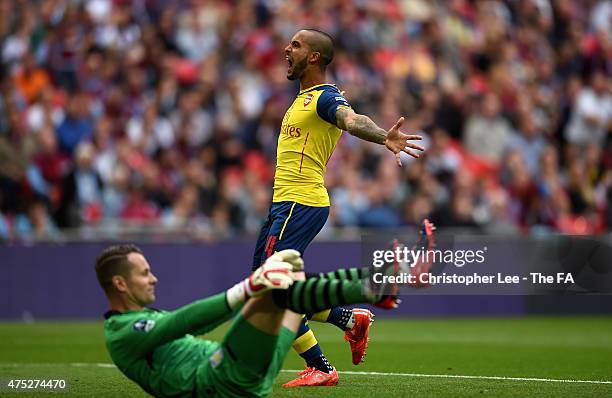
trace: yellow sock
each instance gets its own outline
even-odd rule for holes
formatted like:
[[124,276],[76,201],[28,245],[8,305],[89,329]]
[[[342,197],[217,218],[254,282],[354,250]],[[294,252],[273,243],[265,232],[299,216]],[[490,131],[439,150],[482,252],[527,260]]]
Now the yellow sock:
[[312,330],[308,330],[308,331],[294,340],[293,347],[297,353],[301,354],[307,351],[318,343],[316,338]]
[[321,311],[313,314],[311,318],[311,320],[318,322],[325,323],[326,323],[328,318],[331,311],[330,309],[326,309],[328,310]]

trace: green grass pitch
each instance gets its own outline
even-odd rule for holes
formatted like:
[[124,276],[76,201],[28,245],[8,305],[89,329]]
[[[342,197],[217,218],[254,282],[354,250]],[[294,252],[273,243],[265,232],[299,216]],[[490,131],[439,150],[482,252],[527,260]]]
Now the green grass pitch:
[[[301,360],[294,352],[290,353],[271,396],[278,397],[527,397],[612,397],[612,317],[528,317],[523,318],[419,319],[390,320],[376,319],[371,330],[371,340],[366,362],[358,367],[351,364],[348,344],[343,341],[340,331],[328,325],[313,323],[313,329],[330,361],[341,371],[339,387],[283,390],[280,385],[295,376],[290,370],[303,368]],[[51,394],[58,397],[138,397],[147,395],[113,367],[104,347],[101,322],[39,322],[31,324],[0,322],[0,379],[17,378],[63,378],[68,380],[69,392]],[[19,392],[0,396],[39,397],[47,394]],[[222,328],[208,337],[218,339],[227,328]]]

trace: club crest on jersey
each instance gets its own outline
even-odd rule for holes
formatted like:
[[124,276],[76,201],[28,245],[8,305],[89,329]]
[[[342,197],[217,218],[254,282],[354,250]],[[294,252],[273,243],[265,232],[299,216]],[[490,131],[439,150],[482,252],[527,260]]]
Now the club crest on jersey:
[[146,333],[150,331],[155,325],[155,321],[153,320],[140,320],[136,322],[135,323],[133,327],[135,331],[144,332]]
[[222,362],[224,357],[222,348],[218,348],[209,358],[209,361],[211,365],[212,369],[218,367],[221,362]]
[[308,106],[312,101],[314,97],[314,95],[312,94],[307,94],[305,98],[304,99],[304,107]]

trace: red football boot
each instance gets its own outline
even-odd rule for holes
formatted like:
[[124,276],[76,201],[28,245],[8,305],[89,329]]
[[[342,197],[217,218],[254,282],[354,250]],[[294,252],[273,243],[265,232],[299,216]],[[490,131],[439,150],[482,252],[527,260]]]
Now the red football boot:
[[[436,246],[434,231],[437,228],[428,219],[424,219],[420,232],[421,237],[416,243],[413,249],[414,251],[420,247],[424,250],[433,250]],[[420,258],[411,268],[411,274],[415,277],[415,282],[410,284],[413,287],[421,288],[429,286],[429,283],[420,282],[420,277],[421,275],[429,272],[434,262],[427,255],[427,258]]]
[[317,386],[336,386],[339,381],[339,377],[335,367],[331,373],[326,373],[316,369],[317,368],[307,368],[298,374],[298,378],[288,382],[283,385],[284,388]]
[[[378,292],[375,293],[379,296],[379,300],[374,304],[376,307],[389,310],[397,308],[401,302],[398,296],[399,294],[399,287],[395,284],[384,283],[377,286]],[[387,265],[385,271],[384,270],[385,275],[397,275],[401,270],[401,264],[396,258],[393,262]],[[396,238],[391,245],[394,251],[401,246]]]
[[[429,286],[425,283],[421,283],[419,279],[420,275],[429,272],[433,264],[432,260],[427,257],[425,262],[420,257],[415,264],[411,265],[404,261],[398,259],[388,264],[384,270],[384,275],[397,275],[401,272],[409,273],[415,278],[415,282],[410,284],[410,286],[420,288]],[[377,307],[385,309],[394,309],[398,307],[401,302],[399,298],[399,288],[397,284],[385,283],[376,287],[377,292],[373,292],[381,298],[374,304]],[[420,237],[413,247],[413,250],[421,249],[426,250],[433,250],[436,246],[436,242],[434,234],[436,227],[426,218],[422,224],[420,231]],[[392,247],[394,251],[405,246],[394,239]]]
[[355,319],[355,323],[352,329],[345,331],[344,340],[349,342],[352,354],[352,364],[357,365],[364,361],[368,344],[368,335],[370,326],[373,321],[374,315],[372,312],[366,309],[356,308],[352,310]]

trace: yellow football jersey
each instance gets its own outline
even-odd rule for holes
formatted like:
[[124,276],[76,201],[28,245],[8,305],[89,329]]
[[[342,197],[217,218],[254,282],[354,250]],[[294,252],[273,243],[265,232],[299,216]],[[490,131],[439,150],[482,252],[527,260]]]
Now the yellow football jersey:
[[336,110],[340,107],[350,108],[349,104],[335,85],[329,84],[320,84],[301,91],[298,95],[284,116],[278,141],[276,169],[274,181],[274,189],[273,202],[293,201],[303,205],[318,207],[330,206],[329,196],[324,185],[324,177],[328,161],[332,154],[342,132],[336,125]]

